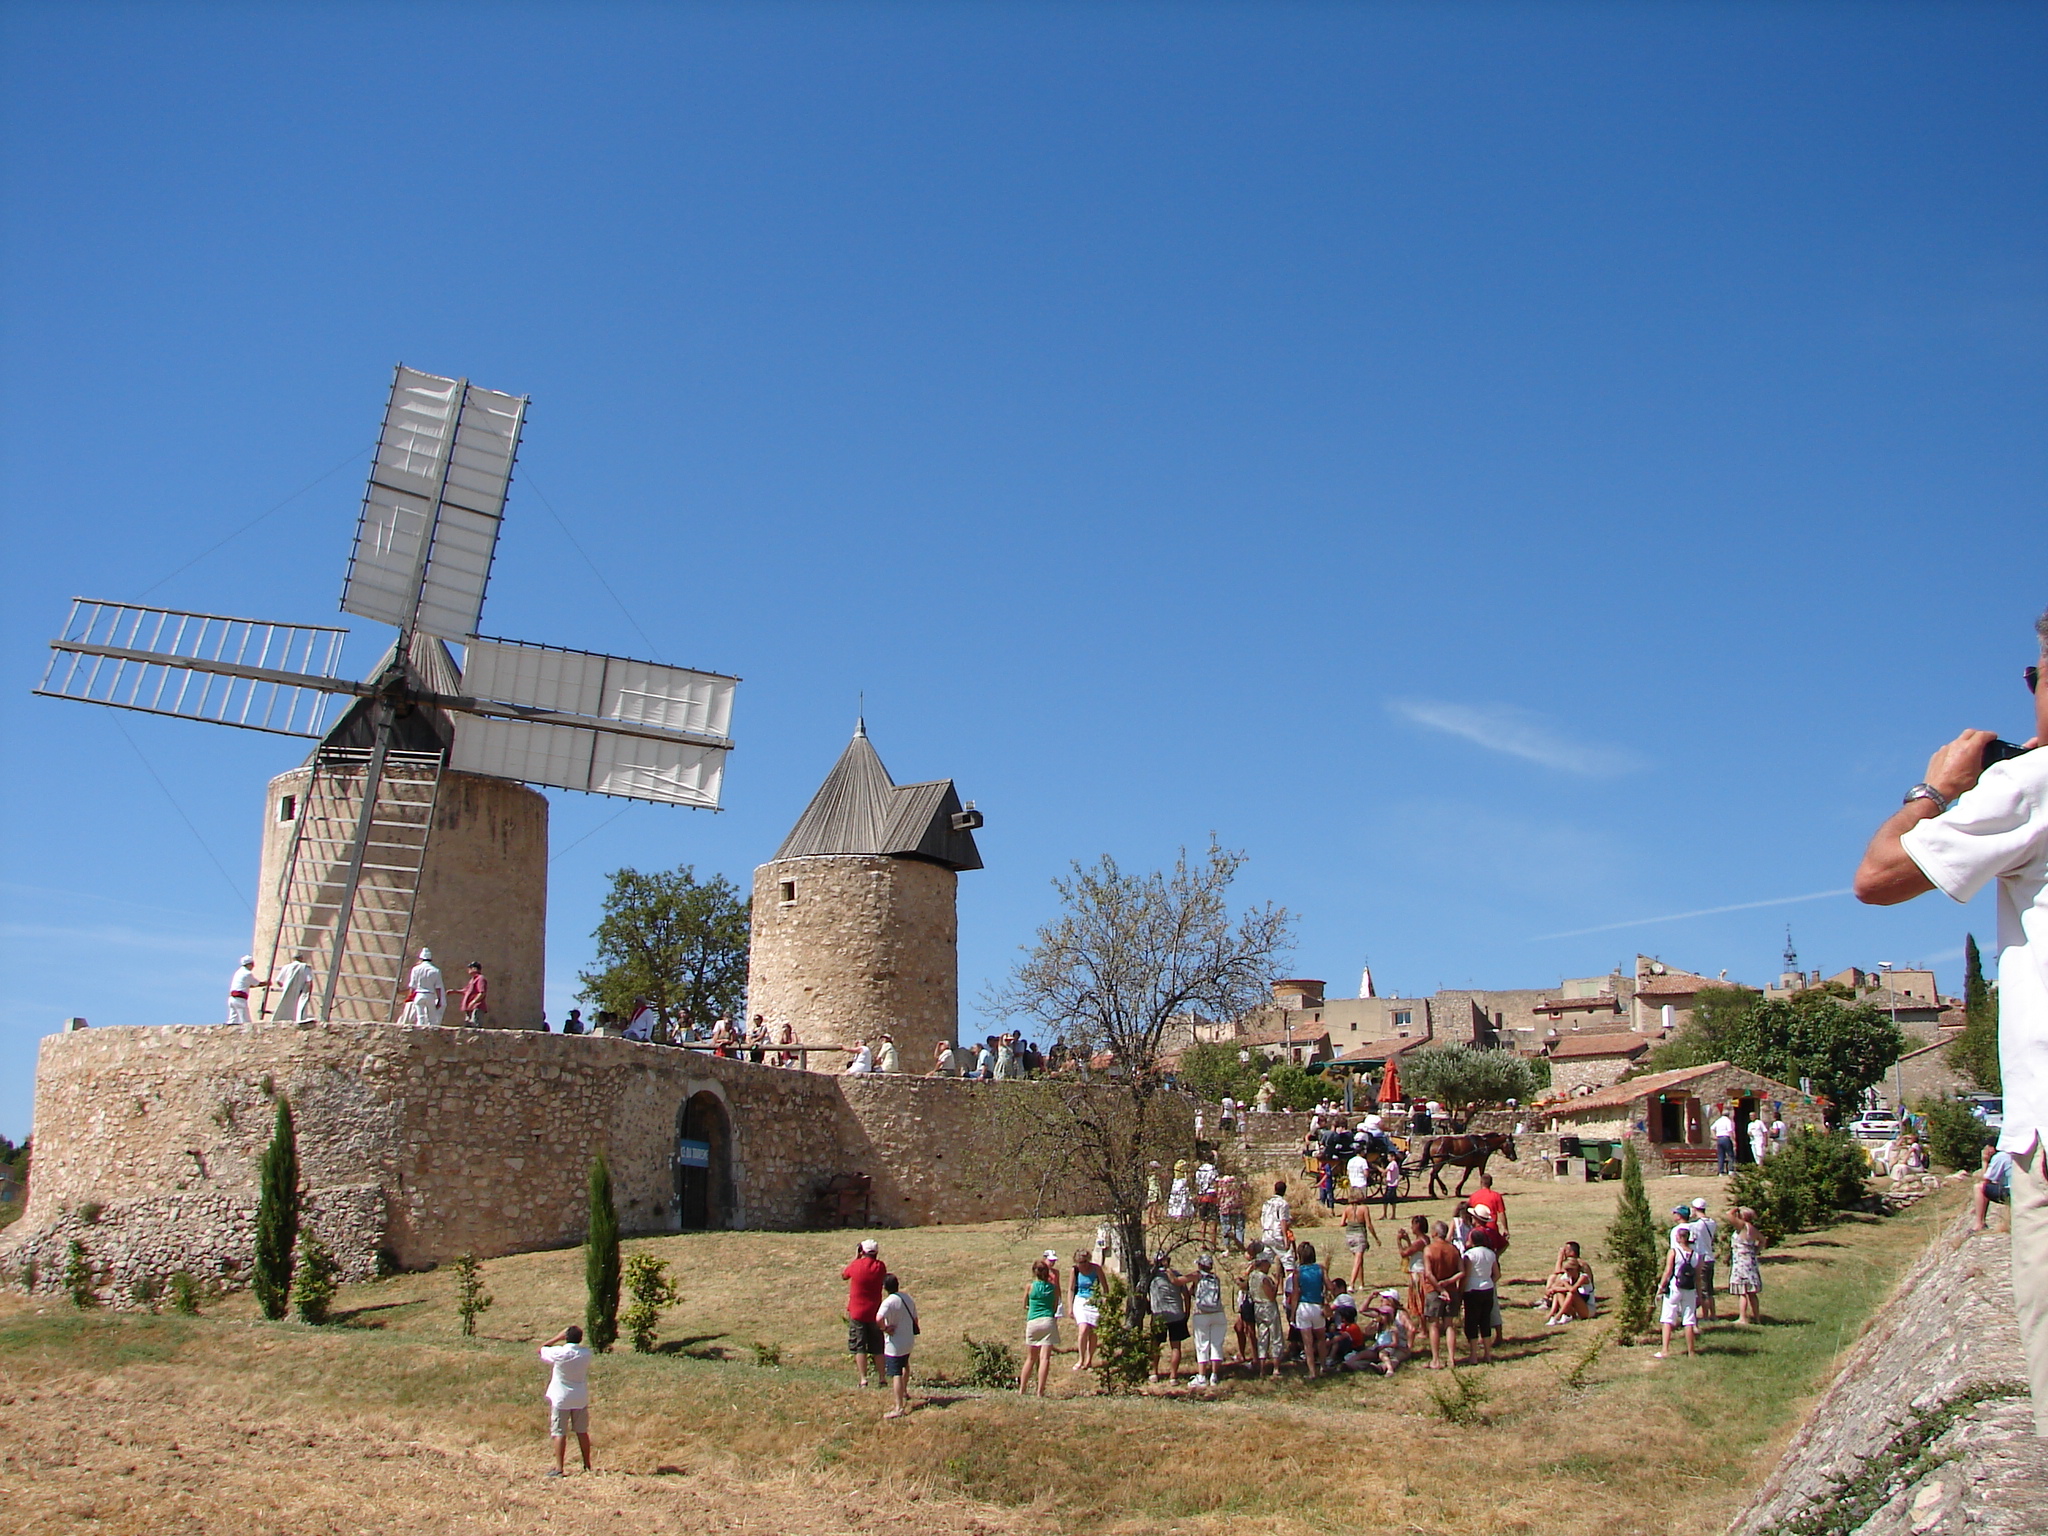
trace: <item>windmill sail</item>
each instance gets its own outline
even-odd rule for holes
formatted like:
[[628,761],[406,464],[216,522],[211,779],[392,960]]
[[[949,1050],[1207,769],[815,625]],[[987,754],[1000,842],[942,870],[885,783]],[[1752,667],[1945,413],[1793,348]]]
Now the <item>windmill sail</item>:
[[[718,807],[736,679],[700,671],[559,648],[495,640],[476,640],[467,647],[462,686],[471,709],[510,706],[491,715],[473,714],[458,725],[451,767],[549,786],[680,805]],[[546,719],[516,718],[523,711]]]
[[345,630],[325,626],[295,625],[76,598],[36,693],[280,734],[316,737],[323,735],[333,697],[358,692],[356,685],[337,676]]
[[523,423],[526,400],[398,366],[369,479],[341,604],[344,612],[458,641],[475,634]]

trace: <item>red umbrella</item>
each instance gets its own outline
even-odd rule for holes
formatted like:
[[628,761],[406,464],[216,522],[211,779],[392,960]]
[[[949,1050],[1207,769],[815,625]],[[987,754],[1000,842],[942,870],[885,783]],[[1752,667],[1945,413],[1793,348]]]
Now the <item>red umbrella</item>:
[[1400,1093],[1396,1062],[1391,1057],[1384,1067],[1378,1094],[1379,1102],[1383,1103],[1398,1102]]

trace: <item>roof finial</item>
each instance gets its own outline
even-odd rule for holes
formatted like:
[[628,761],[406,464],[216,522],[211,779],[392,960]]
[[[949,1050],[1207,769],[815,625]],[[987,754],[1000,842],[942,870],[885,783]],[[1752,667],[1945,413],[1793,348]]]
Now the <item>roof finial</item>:
[[1793,944],[1791,927],[1788,923],[1786,930],[1786,945],[1783,955],[1784,970],[1788,973],[1796,971],[1799,964],[1798,957]]
[[864,690],[860,690],[857,695],[857,720],[855,736],[859,738],[865,737],[864,704]]

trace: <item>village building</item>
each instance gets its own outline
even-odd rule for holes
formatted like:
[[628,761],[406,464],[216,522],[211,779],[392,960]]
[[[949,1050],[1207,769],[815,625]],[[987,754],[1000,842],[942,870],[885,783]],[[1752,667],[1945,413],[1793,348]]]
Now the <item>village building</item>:
[[1711,1132],[1712,1122],[1724,1111],[1737,1123],[1736,1155],[1742,1164],[1751,1161],[1748,1125],[1757,1118],[1782,1119],[1788,1128],[1823,1125],[1823,1112],[1812,1096],[1762,1075],[1724,1061],[1640,1077],[1581,1097],[1548,1102],[1537,1109],[1550,1132],[1582,1142],[1634,1143],[1649,1175],[1714,1172],[1717,1152]]
[[1551,1092],[1581,1097],[1612,1085],[1651,1050],[1651,1042],[1627,1030],[1577,1034],[1546,1043],[1541,1054],[1550,1062]]

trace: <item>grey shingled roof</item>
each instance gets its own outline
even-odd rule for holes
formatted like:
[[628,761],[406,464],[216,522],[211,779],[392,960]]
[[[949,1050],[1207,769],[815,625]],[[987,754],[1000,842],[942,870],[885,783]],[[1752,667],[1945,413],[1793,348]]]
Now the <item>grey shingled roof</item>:
[[983,867],[971,832],[955,830],[951,819],[964,808],[950,779],[897,787],[868,739],[863,722],[804,812],[774,855],[775,860],[828,855],[877,855],[919,858],[961,871]]

